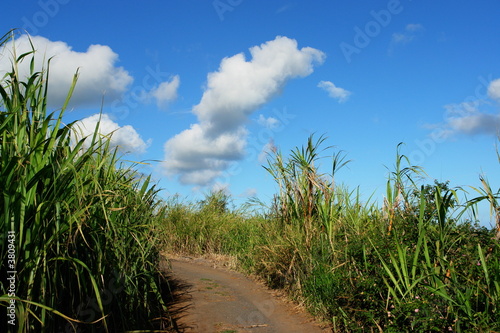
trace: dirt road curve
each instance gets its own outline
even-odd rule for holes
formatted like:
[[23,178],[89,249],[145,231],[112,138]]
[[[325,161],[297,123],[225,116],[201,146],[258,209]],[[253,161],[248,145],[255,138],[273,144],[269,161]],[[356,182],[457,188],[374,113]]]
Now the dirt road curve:
[[202,259],[178,258],[170,258],[171,271],[176,289],[177,299],[172,308],[180,332],[187,333],[209,333],[213,332],[222,333],[248,332],[263,333],[271,332],[280,333],[330,332],[329,328],[324,330],[307,315],[291,304],[285,302],[274,295],[264,286],[253,281],[238,273],[222,268],[215,268],[206,261]]

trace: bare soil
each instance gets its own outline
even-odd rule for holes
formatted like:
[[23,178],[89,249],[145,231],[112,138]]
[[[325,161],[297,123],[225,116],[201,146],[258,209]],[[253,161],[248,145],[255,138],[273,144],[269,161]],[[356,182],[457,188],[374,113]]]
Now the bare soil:
[[168,275],[174,296],[174,300],[169,306],[178,332],[187,333],[234,333],[239,332],[272,333],[332,332],[329,328],[314,321],[312,317],[305,312],[303,308],[292,303],[285,298],[270,290],[266,286],[239,273],[220,266],[206,259],[167,255],[169,263],[165,269]]

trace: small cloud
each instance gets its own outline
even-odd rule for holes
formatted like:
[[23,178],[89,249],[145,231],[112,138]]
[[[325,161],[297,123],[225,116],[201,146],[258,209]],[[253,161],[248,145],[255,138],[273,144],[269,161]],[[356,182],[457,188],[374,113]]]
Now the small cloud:
[[491,98],[500,102],[500,79],[495,79],[497,80],[492,81],[489,86],[488,89],[488,96]]
[[424,27],[420,24],[407,24],[403,32],[399,32],[393,33],[388,51],[391,55],[396,45],[402,45],[407,44],[414,40],[417,36],[417,33],[424,30]]
[[258,124],[264,127],[272,129],[273,128],[277,127],[279,124],[280,123],[279,120],[273,117],[269,117],[267,118],[261,114],[260,114],[258,119],[257,120]]
[[322,81],[320,82],[319,82],[318,86],[328,92],[329,96],[339,101],[339,103],[343,103],[344,102],[348,99],[351,94],[352,93],[342,88],[335,86],[335,84],[329,81]]
[[395,33],[392,35],[392,39],[391,42],[395,44],[404,44],[408,43],[413,40],[414,36],[403,33]]
[[[488,112],[484,112],[482,106],[492,105],[491,101],[479,99],[471,102],[464,102],[457,104],[450,104],[445,106],[446,112],[446,121],[445,126],[447,131],[450,135],[457,134],[476,135],[480,134],[493,135],[498,136],[500,129],[500,113]],[[500,79],[492,80],[488,87],[488,96],[492,99],[500,102]]]
[[450,133],[462,134],[471,135],[486,134],[497,135],[500,128],[500,114],[493,114],[477,112],[477,113],[472,114],[460,117],[450,118],[447,123],[450,128]]
[[179,87],[180,83],[180,79],[178,75],[176,75],[169,81],[165,81],[161,83],[158,87],[150,91],[149,95],[156,100],[157,106],[160,108],[165,108],[170,102],[174,101],[177,97],[177,91]]
[[445,122],[441,124],[435,124],[426,126],[430,129],[434,129],[439,128],[443,137],[451,137],[455,135],[498,135],[500,128],[500,113],[494,113],[484,112],[480,110],[480,105],[488,104],[486,101],[478,100],[471,102],[464,102],[456,104],[449,104],[445,106],[446,111],[445,116]]
[[240,194],[239,193],[239,197],[247,198],[256,197],[258,192],[256,188],[247,188],[245,191]]
[[140,153],[144,153],[151,142],[146,143],[143,140],[133,127],[129,125],[120,126],[110,118],[109,114],[94,114],[75,123],[72,134],[75,141],[78,141],[84,138],[88,138],[85,145],[84,143],[84,149],[89,147],[88,143],[91,139],[95,132],[97,124],[99,123],[98,134],[105,137],[110,137],[110,145],[113,147],[118,147],[122,152]]
[[405,28],[405,30],[409,32],[413,32],[423,30],[423,26],[420,24],[408,24]]

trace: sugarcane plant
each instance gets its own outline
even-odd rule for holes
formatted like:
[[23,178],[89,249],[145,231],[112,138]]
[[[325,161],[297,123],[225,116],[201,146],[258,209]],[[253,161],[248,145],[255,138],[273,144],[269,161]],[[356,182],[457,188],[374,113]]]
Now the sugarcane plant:
[[11,31],[0,39],[0,54],[4,57],[11,55],[11,68],[0,80],[0,229],[1,271],[10,273],[1,277],[0,304],[13,317],[7,328],[16,332],[95,331],[121,331],[132,328],[146,328],[159,327],[150,320],[155,317],[163,320],[166,309],[161,296],[161,280],[158,269],[159,258],[155,234],[155,214],[159,209],[156,188],[149,178],[139,174],[134,165],[122,163],[117,150],[111,147],[109,138],[98,135],[98,126],[91,137],[83,138],[76,135],[76,123],[64,124],[63,117],[77,82],[79,72],[75,73],[65,101],[59,110],[50,111],[48,107],[50,70],[50,58],[41,71],[35,71],[36,49],[17,55],[15,45],[15,32]]

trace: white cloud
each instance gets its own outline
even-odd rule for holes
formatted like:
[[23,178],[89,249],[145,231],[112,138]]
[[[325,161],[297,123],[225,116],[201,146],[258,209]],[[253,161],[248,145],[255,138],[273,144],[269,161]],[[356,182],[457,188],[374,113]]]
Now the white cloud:
[[329,96],[333,98],[338,99],[339,103],[345,102],[349,97],[352,93],[342,88],[335,86],[335,84],[329,81],[322,81],[320,82],[319,82],[318,86],[328,92]]
[[479,113],[471,114],[466,116],[454,118],[450,119],[448,123],[453,133],[458,133],[471,135],[480,134],[488,134],[497,135],[500,128],[500,114],[493,114],[483,113],[477,112]]
[[129,125],[120,126],[116,123],[106,114],[94,114],[75,123],[73,130],[73,137],[76,141],[86,137],[90,137],[86,141],[84,148],[88,148],[88,144],[95,132],[96,127],[99,121],[99,126],[98,131],[101,136],[111,137],[110,141],[111,147],[117,147],[124,152],[141,153],[145,152],[149,143],[144,142],[143,140],[133,127]]
[[493,99],[500,101],[500,79],[495,79],[497,80],[492,81],[489,86],[488,89],[488,96]]
[[[479,106],[487,103],[484,101],[478,100],[473,102],[464,102],[457,104],[450,104],[445,106],[446,111],[445,118],[445,123],[440,126],[443,137],[450,137],[457,134],[470,135],[486,134],[489,135],[498,135],[500,128],[500,114],[487,113],[480,110]],[[436,124],[431,127],[436,128]]]
[[[74,51],[70,45],[60,41],[52,41],[40,36],[33,36],[31,40],[36,50],[35,57],[36,70],[41,70],[45,60],[53,57],[50,63],[49,94],[49,103],[54,106],[59,107],[64,103],[74,75],[79,70],[79,78],[71,101],[72,105],[82,105],[91,106],[100,105],[104,94],[106,103],[120,97],[134,80],[123,67],[117,67],[118,57],[109,46],[101,45],[90,45],[85,52]],[[28,35],[23,35],[15,40],[16,50],[17,55],[31,51]],[[5,56],[0,58],[0,74],[11,69],[11,57]],[[19,69],[23,76],[27,76],[29,72],[29,63],[26,58]],[[12,41],[5,46],[4,50],[12,50]]]
[[166,160],[164,163],[167,173],[171,175],[178,174],[181,182],[187,184],[207,185],[211,181],[221,174],[222,171],[228,167],[231,161],[238,160],[244,156],[244,150],[246,143],[246,131],[243,127],[239,127],[234,131],[229,131],[213,137],[207,136],[205,132],[205,128],[198,124],[193,124],[191,128],[178,134],[166,142],[164,147],[166,154]]
[[258,192],[256,188],[247,188],[246,190],[238,195],[240,197],[247,198],[256,197]]
[[414,36],[403,33],[395,33],[392,35],[392,39],[391,42],[395,44],[403,43],[407,43],[413,40]]
[[258,120],[257,118],[257,123],[262,126],[268,128],[272,129],[278,126],[280,122],[279,120],[273,117],[268,117],[267,119],[264,115],[260,114]]
[[407,44],[414,40],[417,35],[418,32],[424,30],[424,27],[420,24],[407,24],[403,32],[399,32],[393,33],[390,44],[389,49],[389,54],[391,54],[394,50],[395,46],[398,45]]
[[[486,112],[486,107],[490,106],[490,109],[494,109],[494,103],[486,99],[477,99],[470,102],[464,102],[456,104],[450,104],[445,106],[446,111],[445,118],[445,122],[440,127],[445,137],[449,137],[457,134],[472,135],[485,134],[498,136],[500,132],[500,112]],[[500,78],[490,82],[488,89],[488,96],[492,99],[500,102]],[[434,128],[439,125],[433,125]]]
[[222,59],[219,70],[208,74],[206,88],[199,104],[193,107],[193,113],[197,116],[198,122],[166,142],[164,167],[169,175],[178,175],[181,182],[187,184],[207,185],[220,175],[232,162],[243,158],[246,144],[247,131],[244,126],[252,113],[279,93],[291,78],[304,77],[312,73],[314,64],[323,62],[325,57],[324,52],[308,47],[298,49],[296,41],[285,37],[277,37],[273,40],[249,49],[252,59],[247,61],[243,53]]
[[150,94],[156,101],[158,108],[165,108],[169,103],[177,98],[177,91],[179,87],[180,83],[180,79],[178,75],[176,75],[168,81],[163,82],[156,88],[151,91]]
[[423,30],[423,26],[420,24],[407,24],[407,26],[405,28],[406,31],[410,31],[411,32]]

